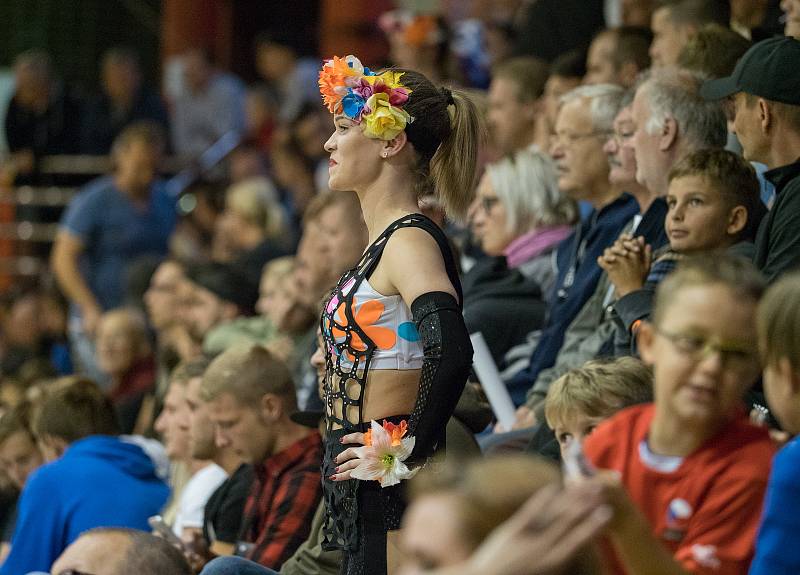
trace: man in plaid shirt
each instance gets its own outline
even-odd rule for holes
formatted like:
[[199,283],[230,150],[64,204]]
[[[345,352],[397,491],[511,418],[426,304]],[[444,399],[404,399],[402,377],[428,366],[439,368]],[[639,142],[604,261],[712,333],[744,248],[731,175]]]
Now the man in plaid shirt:
[[321,438],[317,432],[293,422],[288,416],[296,409],[296,393],[289,371],[281,361],[259,346],[248,345],[232,347],[214,360],[204,374],[201,392],[209,407],[209,415],[214,425],[218,445],[229,447],[254,467],[255,479],[246,504],[236,554],[276,570],[308,537],[313,516],[321,497],[320,465],[322,456]]

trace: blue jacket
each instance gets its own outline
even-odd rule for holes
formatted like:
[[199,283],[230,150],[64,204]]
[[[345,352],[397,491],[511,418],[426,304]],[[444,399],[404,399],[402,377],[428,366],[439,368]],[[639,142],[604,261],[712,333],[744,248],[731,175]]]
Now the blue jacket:
[[618,237],[625,226],[639,210],[637,201],[630,194],[623,194],[615,200],[598,211],[592,211],[587,218],[578,224],[574,233],[559,245],[557,254],[558,272],[547,320],[538,344],[532,355],[529,366],[515,375],[507,384],[514,403],[518,405],[524,403],[527,390],[533,385],[540,371],[553,366],[569,325],[595,290],[602,271],[596,260]]
[[800,478],[797,473],[800,468],[800,438],[795,438],[780,450],[774,459],[765,499],[762,521],[756,543],[756,553],[750,569],[750,575],[797,575],[800,571]]
[[147,518],[158,513],[168,499],[169,489],[156,475],[153,462],[140,447],[114,437],[97,435],[84,438],[70,445],[61,458],[40,468],[31,475],[20,497],[17,524],[12,540],[12,551],[0,570],[0,575],[23,575],[31,571],[49,571],[52,564],[69,544],[85,531],[97,527],[125,527],[148,530]]

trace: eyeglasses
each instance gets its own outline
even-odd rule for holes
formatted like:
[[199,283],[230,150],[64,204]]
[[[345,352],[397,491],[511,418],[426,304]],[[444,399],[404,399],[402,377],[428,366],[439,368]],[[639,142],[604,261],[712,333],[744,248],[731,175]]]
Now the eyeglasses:
[[749,366],[756,356],[755,352],[740,344],[716,342],[704,337],[666,331],[660,328],[655,328],[656,332],[668,340],[679,352],[695,361],[701,361],[716,353],[718,353],[723,364],[733,368],[740,368]]
[[598,137],[604,139],[606,139],[613,135],[613,131],[609,130],[605,130],[601,131],[594,131],[581,134],[567,133],[566,132],[560,133],[555,133],[551,134],[552,145],[573,145],[579,141],[589,138]]
[[499,198],[495,197],[488,197],[484,196],[479,198],[479,205],[484,212],[484,213],[489,214],[494,206],[499,202]]

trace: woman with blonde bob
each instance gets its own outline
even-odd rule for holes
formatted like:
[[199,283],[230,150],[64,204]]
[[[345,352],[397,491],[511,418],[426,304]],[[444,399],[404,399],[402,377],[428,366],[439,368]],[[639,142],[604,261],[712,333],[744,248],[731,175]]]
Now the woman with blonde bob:
[[549,157],[532,148],[524,148],[488,166],[478,186],[476,198],[471,209],[471,223],[473,234],[488,257],[476,264],[464,278],[465,304],[465,319],[470,332],[482,332],[496,361],[500,361],[507,350],[524,340],[527,333],[541,326],[556,276],[554,252],[559,243],[569,235],[577,218],[576,204],[558,191],[556,167]]

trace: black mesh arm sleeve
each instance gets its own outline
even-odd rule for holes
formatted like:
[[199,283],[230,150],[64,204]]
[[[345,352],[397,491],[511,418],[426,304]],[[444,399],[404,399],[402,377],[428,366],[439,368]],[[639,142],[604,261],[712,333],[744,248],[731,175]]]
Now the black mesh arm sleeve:
[[452,295],[442,292],[431,292],[419,296],[411,305],[412,314],[419,333],[424,353],[424,360],[421,373],[419,393],[409,423],[409,435],[415,436],[416,440],[410,463],[422,462],[433,454],[438,445],[443,444],[446,426],[462,393],[471,368],[473,351],[460,307]]

